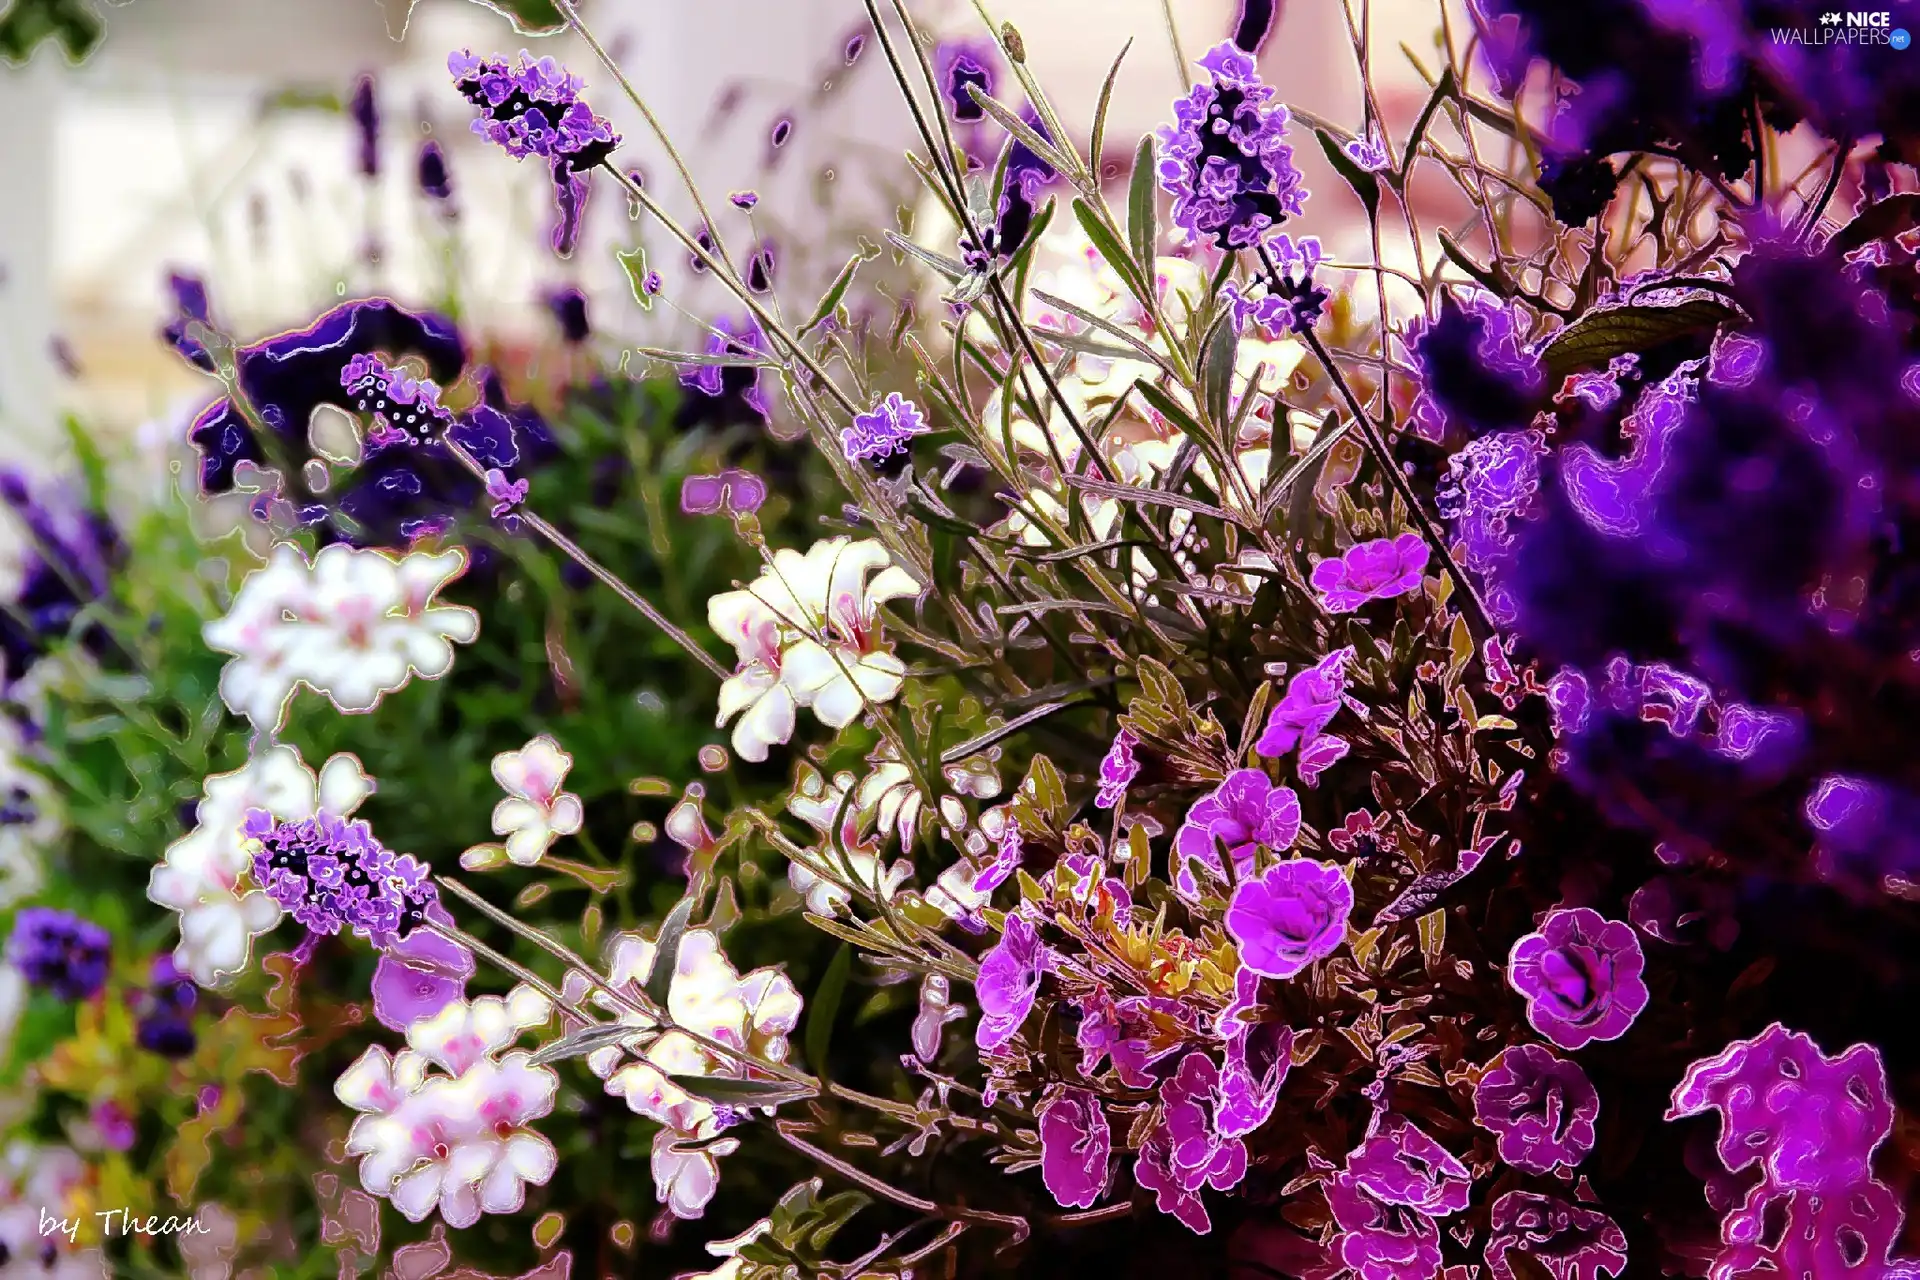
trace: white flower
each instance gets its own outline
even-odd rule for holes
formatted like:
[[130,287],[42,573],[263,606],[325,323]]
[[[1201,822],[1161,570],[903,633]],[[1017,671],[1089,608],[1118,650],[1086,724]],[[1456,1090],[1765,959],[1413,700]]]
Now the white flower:
[[[789,884],[805,899],[809,910],[821,916],[837,916],[849,903],[849,893],[842,883],[850,877],[852,883],[890,900],[912,874],[912,863],[902,860],[885,868],[874,846],[864,837],[865,815],[872,811],[872,805],[847,798],[855,783],[852,772],[839,773],[830,785],[816,769],[803,764],[788,809],[827,838],[813,852],[818,862],[836,873],[836,878],[825,877],[798,861],[789,862]],[[842,822],[837,843],[831,838],[836,817]]]
[[767,1235],[771,1229],[770,1219],[762,1219],[737,1236],[724,1240],[709,1242],[705,1247],[708,1253],[724,1260],[717,1268],[705,1273],[692,1273],[681,1276],[677,1280],[741,1280],[744,1265],[739,1253],[744,1246]]
[[[654,1136],[651,1166],[658,1200],[677,1218],[690,1220],[699,1218],[716,1192],[719,1178],[718,1158],[739,1149],[738,1139],[723,1138],[713,1141],[721,1131],[711,1115],[692,1131],[683,1133],[670,1128],[660,1130]],[[680,1146],[687,1143],[699,1143],[697,1149]]]
[[327,695],[339,711],[371,711],[385,694],[402,688],[413,674],[433,680],[451,669],[454,641],[469,643],[478,635],[478,616],[468,608],[433,604],[433,596],[466,567],[466,552],[456,549],[436,554],[415,551],[398,558],[384,552],[335,544],[322,549],[310,563],[300,548],[276,544],[268,564],[255,570],[241,586],[227,615],[206,625],[203,635],[210,648],[235,656],[221,672],[220,693],[227,705],[266,732],[276,732],[283,722],[289,700],[301,684]]
[[798,707],[808,707],[828,727],[843,728],[870,705],[893,699],[904,680],[905,665],[881,644],[877,607],[888,600],[919,595],[920,588],[878,541],[853,542],[840,536],[817,543],[804,554],[783,548],[748,589],[719,594],[709,601],[709,624],[736,649],[740,667],[720,690],[718,725],[740,716],[732,735],[736,752],[749,761],[765,760],[767,746],[790,739]]
[[416,1164],[423,1153],[404,1106],[425,1087],[428,1062],[422,1055],[408,1050],[392,1056],[384,1046],[372,1045],[336,1080],[335,1095],[344,1103],[360,1113],[349,1130],[346,1153],[362,1157],[358,1173],[366,1190],[381,1197],[389,1194],[397,1178]]
[[222,1204],[202,1203],[194,1212],[193,1218],[200,1230],[181,1233],[176,1239],[183,1261],[187,1265],[189,1280],[228,1280],[232,1273],[232,1260],[239,1244],[237,1219]]
[[341,753],[330,758],[317,777],[290,745],[275,745],[261,753],[239,770],[206,778],[194,830],[170,845],[150,875],[149,899],[180,914],[181,940],[174,953],[175,962],[202,986],[213,987],[249,964],[252,939],[272,929],[283,915],[277,902],[251,883],[251,856],[241,827],[248,810],[260,807],[282,822],[304,821],[322,810],[341,818],[348,817],[374,788],[355,757]]
[[962,858],[941,873],[933,886],[925,894],[925,900],[950,919],[961,920],[973,918],[991,899],[991,892],[976,891],[974,884],[980,873],[980,868],[971,858]]
[[950,1001],[949,980],[940,974],[930,973],[923,978],[920,990],[918,1011],[911,1028],[911,1037],[916,1056],[930,1064],[938,1058],[945,1024],[966,1017],[966,1006]]
[[584,820],[580,798],[562,789],[573,758],[549,735],[541,734],[519,750],[501,753],[492,761],[492,773],[497,783],[509,794],[493,810],[492,827],[495,834],[505,836],[507,859],[520,866],[536,865],[556,836],[578,833]]
[[455,1077],[506,1047],[526,1031],[546,1024],[553,1016],[552,1002],[538,990],[521,982],[504,997],[494,996],[450,1000],[438,1013],[414,1022],[406,1029],[409,1048]]

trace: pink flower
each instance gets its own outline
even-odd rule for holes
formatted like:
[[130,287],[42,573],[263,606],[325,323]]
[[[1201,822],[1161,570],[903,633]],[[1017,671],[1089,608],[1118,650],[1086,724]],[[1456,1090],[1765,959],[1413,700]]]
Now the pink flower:
[[1615,1040],[1625,1033],[1649,1002],[1649,992],[1643,979],[1644,957],[1636,934],[1626,922],[1608,920],[1589,908],[1551,911],[1537,932],[1518,939],[1510,955],[1508,983],[1528,1000],[1527,1017],[1533,1027],[1562,1049],[1576,1050],[1595,1040]]
[[1277,864],[1258,879],[1243,882],[1234,892],[1225,916],[1226,927],[1238,945],[1243,965],[1257,973],[1272,978],[1291,978],[1316,961],[1329,955],[1341,944],[1353,905],[1353,890],[1338,866],[1301,857]]
[[1083,1209],[1091,1207],[1099,1198],[1106,1184],[1111,1143],[1110,1126],[1098,1097],[1087,1090],[1068,1088],[1058,1092],[1037,1112],[1042,1151],[1042,1174],[1046,1187],[1063,1207]]
[[1175,876],[1175,889],[1190,900],[1199,894],[1193,864],[1205,866],[1216,880],[1225,878],[1225,869],[1218,847],[1224,846],[1233,860],[1236,879],[1252,873],[1259,847],[1280,850],[1290,846],[1300,831],[1301,813],[1297,796],[1289,787],[1275,787],[1259,769],[1242,769],[1229,774],[1217,789],[1193,804],[1175,838],[1175,852],[1181,861]]
[[1322,560],[1311,570],[1311,585],[1321,594],[1324,607],[1334,613],[1351,612],[1370,600],[1394,597],[1418,590],[1431,552],[1421,535],[1410,532],[1391,539],[1381,538],[1351,546],[1341,557]]

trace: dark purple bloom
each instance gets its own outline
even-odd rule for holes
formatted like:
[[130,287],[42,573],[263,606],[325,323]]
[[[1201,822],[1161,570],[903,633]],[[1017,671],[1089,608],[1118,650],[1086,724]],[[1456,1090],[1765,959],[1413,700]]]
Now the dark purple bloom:
[[1918,1273],[1913,1263],[1889,1265],[1889,1254],[1900,1236],[1903,1213],[1900,1199],[1886,1185],[1872,1179],[1826,1193],[1780,1188],[1763,1180],[1748,1189],[1744,1202],[1727,1214],[1721,1227],[1722,1248],[1709,1273],[1713,1280],[1768,1275],[1815,1280],[1909,1280]]
[[1212,1227],[1201,1194],[1188,1188],[1174,1167],[1172,1157],[1173,1141],[1167,1126],[1163,1123],[1154,1127],[1138,1153],[1134,1168],[1135,1179],[1140,1188],[1154,1192],[1158,1211],[1172,1216],[1197,1234],[1208,1234]]
[[1220,1074],[1217,1065],[1204,1053],[1196,1050],[1187,1054],[1160,1089],[1164,1129],[1169,1141],[1167,1167],[1180,1188],[1195,1195],[1206,1185],[1222,1191],[1231,1190],[1246,1176],[1247,1152],[1241,1139],[1224,1135],[1215,1121]]
[[367,442],[369,455],[392,445],[408,445],[437,440],[453,423],[453,415],[438,403],[439,388],[430,380],[418,380],[374,355],[356,353],[344,365],[338,378],[347,398],[346,408],[369,423]]
[[1757,708],[1729,701],[1719,707],[1714,749],[1718,754],[1743,763],[1750,773],[1759,776],[1774,774],[1789,766],[1797,754],[1804,734],[1799,716],[1793,712]]
[[422,143],[417,160],[417,181],[422,193],[434,200],[444,203],[452,200],[452,186],[444,152],[436,141],[430,139]]
[[1519,1045],[1506,1049],[1481,1078],[1474,1091],[1475,1120],[1496,1135],[1499,1158],[1515,1168],[1545,1174],[1559,1167],[1576,1167],[1593,1149],[1600,1103],[1597,1091],[1578,1064],[1558,1057],[1539,1045]]
[[1231,897],[1224,924],[1238,946],[1243,964],[1262,976],[1288,979],[1339,948],[1353,904],[1353,890],[1338,866],[1302,857],[1279,863],[1257,879],[1242,882]]
[[747,262],[746,282],[750,290],[757,293],[766,293],[772,290],[776,265],[775,247],[769,242],[762,242],[755,247]]
[[1362,1190],[1383,1203],[1408,1208],[1433,1218],[1445,1217],[1466,1208],[1473,1175],[1462,1162],[1405,1117],[1390,1112],[1381,1116],[1376,1131],[1348,1156],[1346,1173]]
[[1298,775],[1303,784],[1310,788],[1317,787],[1318,776],[1349,753],[1350,745],[1344,738],[1329,734],[1321,734],[1310,741],[1301,751],[1295,763]]
[[1536,1030],[1563,1049],[1577,1049],[1593,1041],[1616,1039],[1625,1033],[1650,1000],[1642,975],[1645,961],[1637,936],[1626,922],[1605,919],[1590,908],[1551,911],[1536,932],[1517,940],[1511,952],[1507,977],[1513,989],[1527,999],[1527,1019]]
[[1366,172],[1375,173],[1386,171],[1389,167],[1389,157],[1384,142],[1377,132],[1370,131],[1366,137],[1358,137],[1342,144],[1342,151],[1356,166]]
[[177,272],[168,272],[167,287],[172,307],[171,317],[161,331],[161,338],[193,366],[205,372],[214,372],[216,366],[212,354],[202,342],[189,334],[189,326],[195,323],[211,329],[213,325],[206,285],[200,277]]
[[1251,56],[1224,42],[1198,60],[1210,76],[1174,104],[1175,124],[1158,129],[1159,155],[1157,174],[1161,187],[1174,196],[1173,221],[1197,238],[1209,239],[1224,250],[1256,245],[1269,228],[1302,211],[1307,192],[1286,140],[1287,110],[1274,101],[1274,90],[1260,81]]
[[[1239,1138],[1258,1130],[1271,1116],[1280,1090],[1290,1069],[1294,1031],[1282,1023],[1269,1021],[1237,1022],[1227,1025],[1215,1123],[1222,1137]],[[1237,975],[1236,988],[1246,985],[1249,977],[1257,990],[1258,976],[1245,968]]]
[[1507,1257],[1511,1251],[1526,1255],[1546,1269],[1557,1280],[1601,1280],[1602,1276],[1620,1277],[1627,1262],[1627,1237],[1605,1213],[1531,1192],[1510,1191],[1494,1203],[1485,1259],[1494,1280],[1515,1280],[1515,1272]]
[[1030,1012],[1049,961],[1048,952],[1033,925],[1016,912],[1007,915],[1002,940],[982,957],[976,984],[976,997],[982,1013],[976,1029],[976,1043],[981,1050],[996,1050],[1014,1036]]
[[403,940],[381,951],[371,985],[375,1016],[384,1026],[403,1033],[411,1023],[438,1014],[449,1002],[466,997],[466,984],[475,971],[475,960],[468,950],[436,933],[418,929]]
[[1546,366],[1525,344],[1519,310],[1481,289],[1442,293],[1438,318],[1416,320],[1408,338],[1409,353],[1421,376],[1411,416],[1415,431],[1428,440],[1477,439],[1493,432],[1528,428],[1535,412],[1547,405]]
[[527,497],[530,483],[526,478],[511,482],[499,468],[492,468],[485,473],[485,494],[493,504],[489,512],[490,517],[499,522],[504,530],[510,534],[519,532],[522,522],[517,512]]
[[363,76],[358,79],[347,109],[356,129],[358,167],[363,176],[370,179],[377,177],[379,170],[379,116],[374,79],[370,76]]
[[1223,296],[1231,306],[1235,325],[1243,329],[1250,320],[1270,339],[1285,333],[1303,333],[1312,329],[1319,319],[1330,293],[1314,283],[1314,273],[1322,259],[1321,242],[1315,237],[1303,237],[1297,242],[1285,233],[1270,240],[1262,249],[1263,272],[1257,280],[1265,286],[1265,294],[1256,300],[1231,281],[1223,289]]
[[732,192],[729,197],[730,202],[737,208],[743,211],[750,211],[757,206],[759,199],[758,194],[750,189]]
[[199,989],[190,977],[180,972],[170,954],[163,954],[152,960],[148,987],[134,998],[136,1017],[136,1043],[143,1049],[163,1057],[177,1059],[189,1056],[198,1044],[192,1022]]
[[851,426],[841,430],[841,439],[845,456],[851,461],[878,461],[899,453],[909,452],[909,440],[928,431],[924,415],[915,403],[896,392],[891,392],[870,411],[855,416]]
[[33,906],[18,911],[7,946],[7,960],[32,986],[50,991],[62,999],[76,1001],[92,998],[105,984],[109,969],[111,939],[105,928],[54,907]]
[[1264,757],[1280,757],[1301,744],[1310,745],[1339,711],[1345,691],[1346,664],[1354,657],[1355,650],[1349,646],[1330,653],[1318,663],[1293,675],[1281,700],[1273,709],[1261,735],[1255,744],[1255,752]]
[[1095,799],[1096,808],[1115,809],[1123,800],[1140,767],[1133,754],[1139,738],[1130,730],[1123,727],[1116,735],[1099,766],[1099,779]]
[[1816,834],[1816,866],[1825,877],[1838,878],[1853,869],[1865,869],[1875,876],[1892,873],[1910,877],[1920,873],[1920,798],[1885,784],[1857,776],[1829,775],[1818,778],[1803,805],[1804,819]]
[[[761,385],[760,368],[757,364],[736,363],[732,364],[713,363],[688,367],[678,376],[682,385],[700,391],[704,396],[719,399],[726,407],[736,406],[761,419],[768,418],[768,408]],[[757,323],[749,316],[737,322],[726,317],[717,318],[710,327],[706,341],[705,354],[744,361],[763,359],[766,348],[765,337]]]
[[1439,1274],[1442,1259],[1438,1226],[1429,1216],[1414,1209],[1384,1200],[1372,1193],[1351,1171],[1343,1171],[1323,1188],[1340,1233],[1335,1239],[1338,1254],[1359,1280],[1431,1280]]
[[0,467],[0,504],[9,510],[25,533],[20,555],[18,583],[11,598],[0,605],[0,689],[16,680],[56,645],[73,634],[98,655],[110,643],[104,630],[85,623],[75,627],[85,607],[108,593],[114,573],[125,558],[125,547],[115,526],[104,514],[89,510],[71,484],[32,485],[22,471]]
[[560,330],[563,341],[571,345],[583,344],[591,335],[586,296],[577,286],[567,286],[546,291],[541,297]]
[[1871,1155],[1891,1133],[1893,1114],[1884,1062],[1877,1047],[1858,1043],[1837,1057],[1827,1058],[1810,1037],[1775,1023],[1755,1038],[1732,1042],[1720,1054],[1693,1062],[1675,1091],[1666,1118],[1670,1120],[1716,1110],[1723,1123],[1718,1151],[1728,1170],[1738,1172],[1760,1161],[1769,1182],[1776,1187],[1819,1193],[1839,1191],[1871,1178]]
[[961,123],[974,123],[984,119],[986,112],[974,100],[968,91],[968,86],[977,86],[982,94],[992,96],[995,78],[994,67],[996,55],[992,46],[980,41],[953,40],[941,43],[935,51],[936,78],[954,120]]
[[1229,878],[1218,848],[1224,844],[1233,860],[1233,881],[1243,879],[1254,870],[1259,846],[1281,851],[1291,846],[1299,831],[1301,819],[1298,797],[1289,787],[1275,787],[1263,772],[1255,769],[1239,769],[1230,774],[1215,790],[1193,804],[1175,837],[1174,854],[1181,860],[1173,883],[1182,895],[1192,899],[1199,891],[1193,870],[1196,862],[1207,868],[1216,881]]
[[1082,1089],[1066,1088],[1055,1093],[1037,1112],[1042,1152],[1042,1176],[1049,1191],[1062,1206],[1086,1210],[1096,1203],[1105,1187],[1111,1143],[1110,1125],[1097,1095]]
[[1419,589],[1431,551],[1421,534],[1409,532],[1394,538],[1375,539],[1348,548],[1340,557],[1322,560],[1312,569],[1311,584],[1321,594],[1323,606],[1332,613],[1351,612],[1369,601],[1399,596]]
[[243,830],[247,838],[258,843],[252,862],[253,879],[278,903],[313,934],[329,935],[348,930],[382,945],[408,938],[438,904],[438,892],[427,867],[409,855],[395,855],[381,846],[364,820],[345,821],[325,812],[299,822],[281,823],[264,809],[248,810]]

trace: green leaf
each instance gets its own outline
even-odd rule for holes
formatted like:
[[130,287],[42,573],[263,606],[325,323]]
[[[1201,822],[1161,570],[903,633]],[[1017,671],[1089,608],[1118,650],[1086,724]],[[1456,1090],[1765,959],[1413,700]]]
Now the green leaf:
[[1153,136],[1148,134],[1141,139],[1136,149],[1128,196],[1128,236],[1135,264],[1150,276],[1154,271],[1157,242],[1157,202]]
[[1441,102],[1455,95],[1456,83],[1452,67],[1448,66],[1442,73],[1408,136],[1402,155],[1401,165],[1396,181],[1402,185],[1406,180],[1430,122]]
[[1327,159],[1336,172],[1358,196],[1366,210],[1370,220],[1376,216],[1380,197],[1380,184],[1377,175],[1362,168],[1351,159],[1326,130],[1315,130],[1315,134]]
[[1231,416],[1232,381],[1237,358],[1238,334],[1227,313],[1223,312],[1217,319],[1207,341],[1201,371],[1205,403],[1209,420],[1223,432]]
[[644,289],[644,281],[648,272],[645,248],[637,246],[629,251],[616,251],[616,256],[627,277],[634,300],[644,310],[650,311],[653,304],[652,296]]
[[859,1191],[847,1190],[827,1198],[818,1205],[818,1223],[811,1228],[806,1243],[816,1252],[824,1251],[834,1235],[856,1214],[872,1202],[871,1198]]
[[808,1064],[818,1076],[826,1078],[827,1060],[835,1019],[842,1001],[852,966],[853,950],[843,942],[835,954],[810,1001],[804,1044]]
[[677,968],[678,954],[696,902],[694,896],[690,894],[681,899],[663,921],[657,940],[655,954],[644,986],[645,994],[657,1007],[664,1009],[667,1005],[673,977]]
[[517,34],[534,36],[549,35],[564,29],[567,25],[566,19],[550,0],[472,0],[477,3],[509,19]]
[[689,1075],[669,1075],[667,1079],[688,1093],[721,1105],[746,1106],[772,1106],[814,1096],[815,1091],[811,1086],[780,1080],[738,1079],[724,1077]]
[[863,245],[863,249],[853,255],[837,275],[811,316],[797,331],[797,336],[802,336],[825,320],[839,305],[851,284],[858,267],[878,254],[878,248],[870,248]]
[[1097,182],[1101,173],[1105,126],[1113,90],[1120,67],[1134,40],[1130,37],[1113,62],[1103,84],[1096,108],[1091,135],[1090,155],[1092,171]]
[[1308,450],[1280,482],[1278,489],[1268,496],[1276,498],[1281,493],[1288,493],[1287,534],[1292,539],[1312,540],[1321,514],[1314,496],[1327,457],[1345,429],[1333,412],[1329,411]]
[[625,1023],[600,1023],[580,1027],[557,1040],[544,1045],[531,1055],[530,1062],[534,1065],[541,1065],[591,1054],[599,1050],[642,1035],[650,1034],[646,1029]]
[[58,40],[69,64],[78,65],[92,53],[104,34],[104,24],[91,5],[82,0],[13,0],[0,15],[0,60],[16,65],[24,64],[41,42],[50,39]]
[[957,281],[964,279],[969,273],[967,267],[961,262],[920,246],[891,230],[884,233],[885,237],[897,250],[929,267],[950,280]]
[[1076,196],[1072,202],[1076,218],[1103,259],[1119,273],[1142,304],[1151,306],[1152,296],[1148,284],[1151,275],[1143,275],[1140,267],[1131,257],[1126,249],[1084,198]]
[[1159,386],[1144,382],[1136,382],[1136,386],[1140,395],[1148,401],[1154,410],[1170,421],[1179,429],[1197,438],[1201,435],[1201,429],[1190,413]]
[[1585,369],[1604,367],[1611,359],[1624,354],[1642,352],[1664,343],[1692,335],[1706,340],[1723,324],[1739,314],[1730,305],[1710,299],[1694,298],[1672,306],[1622,306],[1590,314],[1560,330],[1542,352],[1551,385],[1557,385],[1566,375]]
[[1055,145],[1047,141],[1033,128],[1007,107],[983,92],[977,84],[969,84],[965,87],[973,100],[1010,134],[1061,175],[1072,175],[1078,171],[1079,165]]

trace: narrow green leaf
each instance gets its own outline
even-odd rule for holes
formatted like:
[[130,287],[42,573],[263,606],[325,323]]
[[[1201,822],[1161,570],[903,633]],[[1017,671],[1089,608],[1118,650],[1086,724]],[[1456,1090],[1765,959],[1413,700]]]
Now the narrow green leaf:
[[963,263],[922,247],[893,231],[886,231],[885,238],[899,251],[929,267],[950,280],[958,281],[970,274]]
[[690,1094],[721,1105],[760,1107],[771,1106],[814,1096],[815,1090],[809,1086],[781,1080],[737,1079],[726,1077],[690,1075],[668,1075],[668,1080]]
[[653,303],[652,296],[645,290],[644,283],[648,270],[645,249],[636,245],[634,249],[626,251],[616,251],[616,256],[627,277],[634,300],[644,310],[651,310]]
[[1414,125],[1405,144],[1400,168],[1396,178],[1396,184],[1404,184],[1432,118],[1441,103],[1455,94],[1456,86],[1453,70],[1451,66],[1444,69]]
[[853,952],[851,947],[844,943],[837,950],[813,995],[809,1008],[804,1044],[808,1064],[817,1075],[826,1078],[827,1060],[835,1021],[851,971]]
[[1105,342],[1087,335],[1070,333],[1037,324],[1030,324],[1029,328],[1034,336],[1047,344],[1061,349],[1104,359],[1132,360],[1136,358],[1134,351],[1117,343]]
[[1237,359],[1238,334],[1227,313],[1223,311],[1216,321],[1206,343],[1201,373],[1207,415],[1212,424],[1223,431],[1231,416],[1232,379]]
[[812,315],[797,331],[797,336],[803,336],[830,316],[840,304],[848,290],[859,266],[877,255],[878,250],[864,247],[848,260],[825,293]]
[[1025,145],[1052,168],[1062,175],[1072,175],[1078,172],[1079,165],[1055,145],[1049,142],[1011,110],[980,90],[977,84],[967,84],[967,91],[977,104],[1016,139]]
[[530,1060],[533,1065],[543,1065],[566,1059],[589,1055],[599,1050],[649,1033],[644,1029],[627,1023],[600,1023],[581,1027],[533,1052]]
[[1376,175],[1362,168],[1352,160],[1330,134],[1323,130],[1316,130],[1315,134],[1327,159],[1336,172],[1357,195],[1366,209],[1369,219],[1376,217],[1380,196],[1380,184]]
[[1334,413],[1329,411],[1307,452],[1270,493],[1273,499],[1284,493],[1289,494],[1286,531],[1291,538],[1310,539],[1314,536],[1319,510],[1314,495],[1328,455],[1345,429]]
[[1062,311],[1129,346],[1138,357],[1153,363],[1169,374],[1173,373],[1164,356],[1109,320],[1103,318],[1067,300],[1035,288],[1031,295],[1049,307]]
[[1096,108],[1091,135],[1090,155],[1092,171],[1097,182],[1101,176],[1105,127],[1112,94],[1120,67],[1131,47],[1134,38],[1130,37],[1112,64],[1103,84]]
[[1128,236],[1134,260],[1141,270],[1149,275],[1153,274],[1157,242],[1157,205],[1154,140],[1151,134],[1141,139],[1136,149],[1128,196]]
[[475,0],[473,1],[508,18],[517,34],[536,36],[550,35],[566,28],[567,20],[550,0]]
[[1191,413],[1177,402],[1161,387],[1143,381],[1135,383],[1138,391],[1155,410],[1181,430],[1197,438],[1201,432],[1200,424],[1195,421]]
[[1704,346],[1718,327],[1738,314],[1732,307],[1709,298],[1694,298],[1669,307],[1630,305],[1594,312],[1561,330],[1542,352],[1552,386],[1569,374],[1583,369],[1604,367],[1614,357],[1632,352],[1643,352],[1654,346],[1692,336]]
[[677,903],[662,924],[657,940],[655,954],[645,984],[645,994],[657,1007],[666,1008],[673,978],[677,968],[678,954],[695,905],[695,899],[691,894]]
[[1151,306],[1152,296],[1148,283],[1150,276],[1144,274],[1125,248],[1083,197],[1074,197],[1073,206],[1076,217],[1101,256],[1120,273],[1136,297],[1145,305]]

